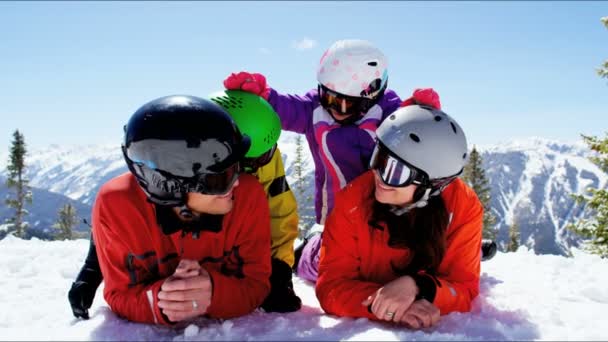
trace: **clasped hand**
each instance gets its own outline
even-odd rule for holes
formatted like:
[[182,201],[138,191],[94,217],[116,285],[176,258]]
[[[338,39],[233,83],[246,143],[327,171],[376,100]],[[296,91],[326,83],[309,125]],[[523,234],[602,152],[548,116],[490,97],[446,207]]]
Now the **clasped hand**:
[[209,274],[196,260],[182,259],[179,264],[173,275],[167,278],[161,287],[161,290],[158,295],[158,305],[164,315],[172,322],[177,322],[190,319],[205,314],[211,301],[212,291],[212,282]]
[[362,302],[362,305],[369,307],[371,311],[378,319],[403,324],[410,328],[415,329],[430,327],[438,322],[440,317],[440,311],[436,306],[424,299],[415,300],[419,290],[413,278],[409,276],[403,276],[388,283]]

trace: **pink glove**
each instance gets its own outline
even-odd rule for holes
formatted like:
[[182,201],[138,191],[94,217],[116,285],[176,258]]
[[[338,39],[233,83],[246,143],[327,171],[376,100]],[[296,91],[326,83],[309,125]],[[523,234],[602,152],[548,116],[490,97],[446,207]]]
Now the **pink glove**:
[[270,88],[267,85],[265,76],[258,73],[240,72],[236,74],[233,73],[224,80],[223,83],[226,89],[231,90],[241,90],[255,94],[260,96],[267,100],[270,92]]
[[400,107],[403,107],[416,104],[425,105],[430,106],[436,109],[441,109],[441,105],[438,93],[432,88],[425,88],[421,89],[419,88],[414,91],[412,96],[401,103]]

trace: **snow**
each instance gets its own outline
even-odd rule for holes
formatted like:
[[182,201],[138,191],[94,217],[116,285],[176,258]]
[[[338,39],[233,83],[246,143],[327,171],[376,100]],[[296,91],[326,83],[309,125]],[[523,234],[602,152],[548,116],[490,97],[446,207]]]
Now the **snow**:
[[[64,146],[54,145],[29,151],[26,160],[27,175],[30,179],[30,186],[44,189],[67,196],[74,200],[77,200],[91,205],[93,199],[88,196],[92,189],[96,192],[99,184],[105,182],[110,176],[127,170],[120,149],[120,142],[111,144],[89,145],[68,145]],[[8,156],[4,159],[0,157],[0,174],[4,171]]]
[[547,154],[554,153],[564,153],[582,156],[588,154],[589,149],[585,142],[581,139],[571,141],[550,139],[542,137],[530,136],[531,137],[514,138],[494,144],[483,144],[477,146],[478,151],[486,151],[495,153],[499,152],[503,153],[508,152],[513,150],[524,151]]
[[67,299],[67,292],[85,257],[89,242],[85,240],[47,242],[35,239],[28,241],[9,236],[0,242],[0,300],[3,308],[0,312],[0,336],[5,340],[155,340],[178,341],[205,340],[460,340],[608,340],[608,333],[603,325],[608,307],[608,261],[579,250],[573,250],[573,258],[548,255],[536,255],[523,246],[515,253],[498,253],[492,260],[482,263],[481,295],[475,300],[471,313],[454,313],[443,317],[437,326],[421,331],[412,331],[396,325],[373,322],[363,319],[339,318],[323,314],[316,299],[313,286],[299,279],[294,279],[296,291],[303,299],[303,307],[299,312],[284,314],[255,312],[240,318],[223,321],[202,318],[193,322],[173,327],[147,325],[129,322],[119,318],[111,312],[102,297],[102,284],[92,307],[90,320],[81,320],[73,318]]

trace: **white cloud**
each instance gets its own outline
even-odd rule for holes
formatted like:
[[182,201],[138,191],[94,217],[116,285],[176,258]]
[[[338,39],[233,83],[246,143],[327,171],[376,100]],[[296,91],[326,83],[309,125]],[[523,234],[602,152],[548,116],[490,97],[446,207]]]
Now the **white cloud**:
[[317,45],[317,41],[306,37],[298,41],[293,41],[292,46],[294,48],[297,50],[306,50],[311,49]]

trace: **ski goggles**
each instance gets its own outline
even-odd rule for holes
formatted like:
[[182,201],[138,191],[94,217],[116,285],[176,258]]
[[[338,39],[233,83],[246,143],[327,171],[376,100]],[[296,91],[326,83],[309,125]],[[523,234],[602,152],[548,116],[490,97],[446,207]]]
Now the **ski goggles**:
[[319,84],[318,91],[320,104],[327,110],[332,109],[344,115],[360,115],[361,113],[365,113],[377,102],[377,98],[370,98],[349,96],[338,93],[328,88],[323,85]]
[[186,179],[183,183],[184,188],[186,192],[195,192],[203,194],[216,195],[222,195],[228,193],[238,178],[240,173],[240,165],[238,162],[233,164],[223,171],[218,173],[203,173],[191,178]]
[[373,152],[370,162],[370,168],[377,171],[384,184],[393,187],[404,187],[413,184],[422,184],[424,177],[424,173],[418,170],[414,167],[394,156],[390,152],[385,146],[378,142]]
[[151,202],[161,205],[172,206],[183,204],[187,198],[187,193],[193,192],[210,195],[222,195],[227,193],[232,187],[238,178],[240,172],[240,168],[237,162],[222,172],[218,173],[207,173],[188,178],[175,176],[161,170],[151,169],[139,163],[134,163],[131,165],[134,172],[148,196]]
[[244,170],[249,171],[254,171],[263,166],[267,165],[272,159],[277,148],[277,144],[274,144],[270,150],[259,156],[255,158],[244,158],[243,163],[242,161]]

